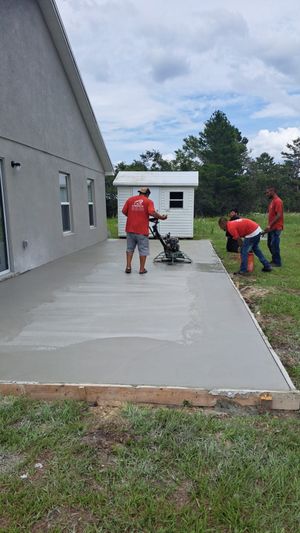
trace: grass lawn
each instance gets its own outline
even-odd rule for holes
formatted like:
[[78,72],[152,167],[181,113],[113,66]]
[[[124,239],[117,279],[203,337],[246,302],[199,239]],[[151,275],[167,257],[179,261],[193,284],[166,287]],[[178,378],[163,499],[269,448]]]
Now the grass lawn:
[[[255,258],[255,269],[251,277],[237,279],[233,275],[233,280],[239,287],[241,293],[255,315],[263,330],[288,371],[296,386],[300,389],[300,214],[285,214],[285,228],[281,238],[281,247],[283,262],[283,268],[273,270],[271,274],[262,273],[259,261]],[[239,264],[233,254],[227,253],[225,247],[226,240],[223,232],[218,227],[218,218],[196,218],[194,224],[194,239],[210,239],[215,249],[229,273],[233,273],[237,269]],[[117,238],[117,219],[109,219],[108,226],[111,237]],[[266,224],[266,215],[254,213],[248,217],[256,221],[264,228]],[[266,256],[270,258],[266,240],[261,240],[261,247]]]
[[[127,405],[116,407],[91,407],[83,403],[70,401],[48,403],[20,397],[0,397],[0,533],[62,533],[93,533],[298,533],[300,529],[300,413],[282,414],[278,413],[260,414],[251,409],[245,410],[224,405],[213,410],[192,409],[187,406],[180,409],[143,407]],[[296,383],[300,386],[299,358],[300,286],[300,214],[286,216],[286,228],[282,238],[283,268],[263,275],[257,262],[252,277],[239,280],[240,289]],[[225,250],[225,238],[215,219],[197,219],[195,223],[195,238],[209,238],[230,273],[237,269],[237,262]],[[264,216],[251,216],[263,225]],[[116,228],[115,221],[110,221],[112,236]],[[261,243],[266,252],[266,242]]]
[[0,531],[7,533],[32,532],[174,533],[230,533],[297,533],[300,529],[300,420],[296,416],[282,417],[245,413],[207,412],[185,408],[173,409],[127,406],[120,408],[90,408],[78,402],[67,401],[53,404],[20,398],[0,398]]

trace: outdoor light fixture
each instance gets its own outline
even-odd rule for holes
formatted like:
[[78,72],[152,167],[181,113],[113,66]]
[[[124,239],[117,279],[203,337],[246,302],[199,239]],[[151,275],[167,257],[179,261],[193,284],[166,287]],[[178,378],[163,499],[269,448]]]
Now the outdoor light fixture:
[[18,171],[19,171],[21,167],[21,163],[19,162],[11,161],[11,166],[12,168],[17,170]]

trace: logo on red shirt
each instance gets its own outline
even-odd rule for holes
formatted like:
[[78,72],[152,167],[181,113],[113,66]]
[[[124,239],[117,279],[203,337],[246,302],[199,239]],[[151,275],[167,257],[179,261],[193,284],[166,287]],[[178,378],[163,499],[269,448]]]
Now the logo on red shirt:
[[143,210],[144,208],[144,204],[143,199],[137,199],[139,200],[135,200],[131,207],[133,211],[134,210]]

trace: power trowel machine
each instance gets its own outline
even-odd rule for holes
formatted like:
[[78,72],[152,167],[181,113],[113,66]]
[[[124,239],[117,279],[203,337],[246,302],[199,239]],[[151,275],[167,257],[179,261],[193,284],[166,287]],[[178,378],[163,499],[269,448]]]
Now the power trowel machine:
[[152,223],[149,227],[151,233],[154,239],[158,239],[163,247],[163,251],[158,254],[154,259],[153,262],[165,262],[169,264],[173,264],[177,262],[186,263],[193,263],[189,256],[180,250],[179,239],[176,237],[172,237],[168,232],[163,238],[159,232],[158,227],[159,220],[156,218],[151,218],[148,220]]

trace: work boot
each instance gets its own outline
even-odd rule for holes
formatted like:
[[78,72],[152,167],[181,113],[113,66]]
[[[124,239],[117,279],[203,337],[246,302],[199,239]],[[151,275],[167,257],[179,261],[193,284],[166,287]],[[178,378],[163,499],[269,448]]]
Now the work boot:
[[267,267],[268,266],[264,266],[262,269],[262,272],[271,272],[272,270],[271,266]]

